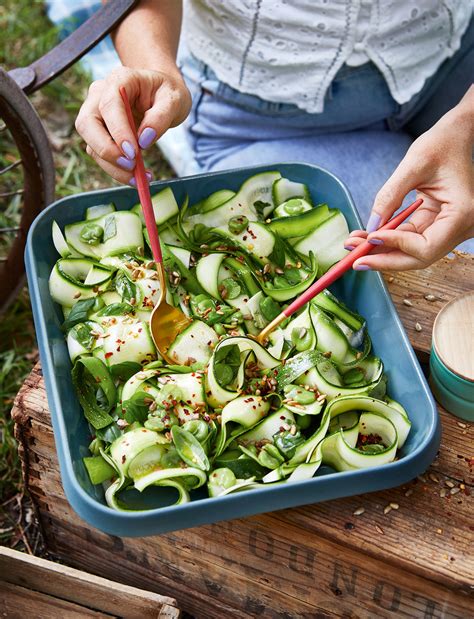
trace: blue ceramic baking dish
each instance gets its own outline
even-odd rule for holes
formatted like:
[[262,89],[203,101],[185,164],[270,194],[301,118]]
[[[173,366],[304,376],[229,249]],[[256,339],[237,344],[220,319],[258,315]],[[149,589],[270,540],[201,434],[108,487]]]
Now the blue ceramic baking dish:
[[[71,366],[61,327],[62,318],[60,308],[51,300],[48,289],[48,277],[57,257],[51,238],[51,221],[56,220],[60,226],[82,219],[89,206],[113,201],[118,209],[127,209],[137,202],[137,192],[128,186],[76,195],[57,201],[40,214],[32,226],[28,238],[26,254],[26,266],[40,353],[47,391],[64,489],[70,503],[79,516],[98,529],[120,536],[144,536],[234,518],[388,488],[407,482],[426,469],[435,456],[439,445],[440,429],[436,407],[418,362],[380,275],[373,272],[349,272],[333,289],[351,307],[366,317],[375,353],[383,358],[389,381],[389,394],[407,408],[412,424],[411,431],[398,460],[382,467],[341,473],[322,471],[313,479],[211,499],[198,491],[191,502],[180,506],[171,505],[176,497],[146,491],[135,500],[140,511],[116,512],[105,504],[102,488],[91,485],[81,459],[87,455],[90,433],[74,392],[70,374]],[[270,169],[277,169],[287,178],[308,184],[314,200],[342,210],[351,228],[360,227],[360,220],[348,191],[336,177],[319,167],[297,163],[288,163],[272,166],[262,166],[201,175],[154,183],[151,191],[156,192],[167,186],[171,187],[180,204],[188,193],[191,204],[218,190],[225,188],[235,190],[251,175]]]

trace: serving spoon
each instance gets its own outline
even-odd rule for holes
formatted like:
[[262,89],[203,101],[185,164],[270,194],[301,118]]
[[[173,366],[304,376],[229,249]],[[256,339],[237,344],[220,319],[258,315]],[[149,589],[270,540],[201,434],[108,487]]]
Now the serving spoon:
[[[285,320],[296,312],[312,299],[349,270],[357,259],[368,254],[377,247],[366,240],[347,254],[347,255],[334,265],[319,279],[304,292],[301,296],[296,299],[262,330],[256,339],[263,345],[268,339],[269,334],[281,324]],[[383,226],[378,230],[391,230],[395,229],[402,223],[423,203],[423,199],[418,199],[405,209],[391,219]]]
[[[157,272],[160,290],[160,296],[152,311],[149,323],[150,332],[156,348],[167,363],[175,363],[173,359],[168,356],[169,347],[175,340],[178,334],[182,332],[192,321],[179,309],[166,302],[167,283],[159,237],[150,193],[149,184],[146,174],[143,159],[139,148],[136,156],[135,177],[137,189],[149,237],[151,249]],[[125,88],[123,86],[119,88],[131,129],[137,139],[136,126]]]

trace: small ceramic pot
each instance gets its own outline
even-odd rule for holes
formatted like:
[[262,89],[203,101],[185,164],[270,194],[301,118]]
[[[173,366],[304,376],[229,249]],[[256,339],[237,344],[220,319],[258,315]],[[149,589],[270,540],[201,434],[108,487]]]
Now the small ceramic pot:
[[433,328],[433,339],[430,360],[430,375],[429,382],[434,395],[438,402],[451,413],[463,419],[474,422],[474,291],[455,299],[449,303],[441,310],[436,319]]

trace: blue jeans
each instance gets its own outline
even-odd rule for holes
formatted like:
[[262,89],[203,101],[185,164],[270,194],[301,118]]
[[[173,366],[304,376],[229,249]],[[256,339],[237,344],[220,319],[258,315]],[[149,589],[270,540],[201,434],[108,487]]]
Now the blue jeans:
[[[273,103],[238,91],[220,81],[209,67],[192,56],[187,56],[182,64],[182,70],[193,97],[192,110],[186,124],[189,140],[199,165],[205,172],[261,164],[295,161],[315,163],[337,175],[348,186],[363,221],[367,221],[376,194],[404,156],[413,139],[429,128],[445,113],[457,104],[474,80],[474,19],[463,37],[461,48],[453,57],[445,61],[436,74],[427,81],[422,91],[405,104],[400,105],[392,97],[382,75],[371,62],[358,67],[342,66],[327,92],[324,111],[320,114],[309,114],[290,104]],[[474,240],[462,243],[461,249],[474,252]]]

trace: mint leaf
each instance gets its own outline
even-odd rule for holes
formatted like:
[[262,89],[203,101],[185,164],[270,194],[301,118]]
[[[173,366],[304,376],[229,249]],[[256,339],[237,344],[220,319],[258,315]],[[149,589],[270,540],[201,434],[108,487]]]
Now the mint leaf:
[[128,303],[112,303],[104,308],[98,312],[98,316],[113,316],[134,313],[135,311],[134,307]]
[[115,288],[122,298],[123,301],[130,301],[137,298],[137,289],[135,284],[130,280],[126,274],[122,271],[117,274],[115,282]]
[[86,299],[76,302],[62,326],[63,331],[67,331],[75,325],[79,323],[85,322],[88,318],[88,314],[90,310],[94,307],[95,303],[95,298]]
[[72,328],[70,332],[73,338],[87,350],[91,350],[95,342],[95,338],[92,334],[92,330],[90,326],[84,323],[79,323]]
[[103,242],[105,242],[111,238],[113,238],[117,233],[115,215],[109,215],[105,220],[104,225],[103,238]]

